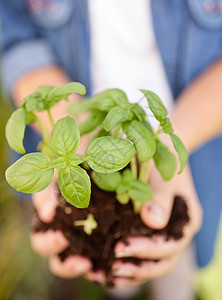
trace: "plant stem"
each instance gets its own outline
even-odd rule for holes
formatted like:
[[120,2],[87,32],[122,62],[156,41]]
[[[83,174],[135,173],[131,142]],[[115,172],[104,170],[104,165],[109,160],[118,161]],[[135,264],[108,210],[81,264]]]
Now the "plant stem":
[[133,179],[137,179],[137,165],[136,156],[134,155],[130,163],[131,171]]
[[52,115],[50,109],[47,110],[49,119],[52,127],[54,126],[54,123]]
[[155,140],[159,134],[163,132],[162,131],[161,125],[159,125],[158,129],[154,136]]
[[132,201],[133,205],[134,212],[135,214],[139,214],[143,203],[138,201]]
[[48,136],[46,130],[41,120],[35,115],[36,117],[36,119],[38,123],[41,130],[42,135],[43,139],[43,140],[47,145],[48,143],[48,139],[49,141]]
[[118,137],[120,138],[121,136],[121,123],[119,123],[115,125],[113,129],[113,136]]
[[150,162],[149,161],[141,163],[139,174],[139,178],[142,182],[147,183],[148,181],[149,176],[150,172]]

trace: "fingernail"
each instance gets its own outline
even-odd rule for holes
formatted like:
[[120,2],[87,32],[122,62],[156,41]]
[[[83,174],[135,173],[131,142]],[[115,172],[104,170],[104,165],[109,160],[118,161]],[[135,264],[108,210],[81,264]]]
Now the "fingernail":
[[150,215],[154,221],[155,220],[159,225],[164,225],[165,223],[165,213],[162,208],[158,205],[154,203],[148,203],[147,205],[147,209],[149,213],[149,217]]

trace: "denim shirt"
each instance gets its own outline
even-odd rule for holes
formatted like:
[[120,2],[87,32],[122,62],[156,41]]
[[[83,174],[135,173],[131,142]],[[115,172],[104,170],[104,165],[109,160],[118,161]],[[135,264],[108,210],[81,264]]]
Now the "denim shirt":
[[[90,26],[89,22],[87,0],[9,0],[0,2],[0,17],[2,25],[1,39],[3,84],[6,90],[10,92],[14,83],[19,77],[33,69],[49,65],[56,64],[62,67],[73,81],[78,81],[86,85],[89,96],[91,91],[90,66]],[[215,61],[222,57],[222,0],[151,0],[154,29],[158,46],[161,54],[167,77],[175,99],[185,87],[189,85],[196,77]],[[214,246],[218,230],[222,206],[222,138],[218,137],[202,147],[190,156],[190,163],[196,189],[204,211],[204,220],[202,228],[195,238],[198,263],[202,267],[208,264],[214,253]],[[32,133],[25,143],[36,145],[37,140],[29,141],[34,138]]]

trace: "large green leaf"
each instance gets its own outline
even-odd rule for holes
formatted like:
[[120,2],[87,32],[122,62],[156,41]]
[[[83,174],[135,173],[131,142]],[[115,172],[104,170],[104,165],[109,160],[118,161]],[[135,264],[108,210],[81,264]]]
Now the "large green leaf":
[[71,82],[64,85],[57,87],[53,88],[49,93],[47,99],[49,103],[50,106],[59,101],[64,99],[64,100],[68,99],[66,98],[73,93],[77,93],[81,95],[85,95],[86,91],[85,87],[81,83],[75,82]]
[[34,193],[39,192],[46,188],[50,183],[53,179],[54,171],[50,166],[51,161],[49,157],[42,153],[34,153],[28,154],[24,156],[18,160],[11,166],[6,170],[6,179],[9,184],[15,189],[20,192],[29,193]]
[[77,150],[79,146],[80,142],[80,135],[79,130],[75,122],[71,117],[67,116],[67,117],[60,119],[54,126],[49,139],[49,145],[53,153],[58,156],[68,156],[75,153]]
[[100,125],[101,125],[106,116],[106,113],[99,111],[95,110],[97,111],[92,111],[85,121],[83,122],[79,125],[80,134],[83,135],[89,133],[93,131]]
[[97,172],[102,173],[112,173],[121,169],[127,165],[130,161],[135,153],[134,146],[129,142],[125,140],[115,137],[109,136],[98,138],[93,140],[87,150],[85,158],[92,169]]
[[121,181],[121,176],[119,172],[109,173],[98,173],[94,171],[93,171],[91,175],[94,181],[99,188],[105,191],[114,191],[118,188],[117,187]]
[[132,200],[136,201],[143,202],[150,200],[153,198],[153,194],[151,189],[149,185],[139,180],[133,180],[130,184],[129,192],[129,196]]
[[74,206],[78,208],[84,208],[88,207],[90,199],[91,187],[90,179],[86,171],[82,169],[82,168],[78,166],[74,166],[70,167],[67,166],[67,167],[60,170],[58,174],[58,183],[61,193],[66,200],[68,202]]
[[94,104],[96,103],[100,103],[104,101],[108,101],[109,98],[110,103],[112,102],[119,106],[127,109],[130,105],[127,98],[126,94],[120,89],[115,88],[113,89],[108,89],[99,93],[94,96],[91,100]]
[[172,133],[170,135],[171,138],[175,149],[178,154],[179,159],[180,163],[180,169],[178,173],[179,175],[182,172],[185,167],[186,164],[188,159],[188,153],[183,143],[179,138],[179,137]]
[[133,116],[133,113],[129,110],[119,107],[115,107],[111,109],[107,115],[103,123],[104,125],[104,129],[107,131],[109,131],[117,124],[124,121],[128,121],[132,120]]
[[167,116],[167,111],[165,107],[159,97],[154,93],[150,91],[146,90],[140,90],[144,95],[146,98],[147,99],[150,110],[152,111],[156,119],[160,122],[164,120]]
[[156,148],[156,152],[154,156],[154,160],[156,167],[164,180],[169,180],[174,176],[177,166],[177,161],[175,157],[168,149],[164,144],[157,140]]
[[136,120],[134,120],[130,122],[123,123],[122,127],[124,132],[128,138],[130,140],[133,142],[137,152],[139,160],[142,162],[148,161],[154,154],[156,149],[156,145],[154,136],[152,132],[143,125],[143,124]]
[[5,129],[6,137],[6,138],[10,147],[15,151],[24,155],[25,151],[23,144],[24,135],[26,126],[26,118],[25,109],[23,108],[18,108],[17,110],[13,112],[6,125],[6,131]]

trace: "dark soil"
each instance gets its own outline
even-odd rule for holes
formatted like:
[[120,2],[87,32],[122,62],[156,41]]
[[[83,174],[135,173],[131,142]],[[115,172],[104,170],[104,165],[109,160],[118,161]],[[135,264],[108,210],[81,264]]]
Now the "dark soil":
[[[47,231],[48,229],[61,230],[70,242],[70,246],[61,253],[59,255],[62,261],[66,259],[69,255],[79,254],[90,258],[93,264],[93,271],[104,270],[107,277],[107,282],[112,282],[112,276],[110,271],[112,265],[115,260],[114,253],[114,247],[118,240],[124,241],[124,238],[128,236],[142,236],[151,237],[155,235],[162,235],[167,240],[171,239],[178,240],[183,237],[183,229],[185,224],[189,222],[188,208],[185,202],[180,196],[176,196],[175,199],[171,217],[168,224],[164,229],[158,230],[154,230],[144,225],[140,219],[139,215],[134,215],[133,208],[131,201],[126,205],[121,205],[116,199],[114,192],[107,192],[100,190],[92,181],[92,191],[90,204],[87,209],[78,209],[72,206],[64,200],[64,198],[60,195],[59,203],[54,220],[51,224],[43,223],[37,216],[34,229],[36,232],[43,231]],[[74,226],[73,223],[77,220],[81,220],[86,219],[89,213],[93,214],[99,226],[88,236],[84,231],[82,226]],[[124,258],[123,262],[131,261],[136,264],[142,263],[139,259],[131,258]]]

